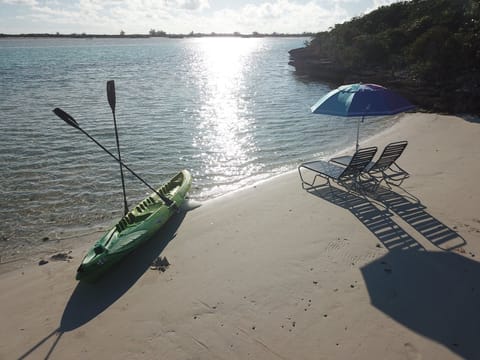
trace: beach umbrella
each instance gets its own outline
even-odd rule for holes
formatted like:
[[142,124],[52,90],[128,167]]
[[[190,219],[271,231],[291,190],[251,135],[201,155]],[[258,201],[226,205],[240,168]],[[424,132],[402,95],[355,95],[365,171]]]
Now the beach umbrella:
[[358,83],[341,86],[322,97],[316,104],[311,107],[311,111],[316,114],[321,114],[346,117],[358,117],[357,124],[357,133],[356,148],[358,151],[359,143],[359,138],[360,116],[363,121],[366,116],[381,116],[392,115],[414,109],[414,106],[408,100],[392,91],[382,86],[374,84],[366,84]]

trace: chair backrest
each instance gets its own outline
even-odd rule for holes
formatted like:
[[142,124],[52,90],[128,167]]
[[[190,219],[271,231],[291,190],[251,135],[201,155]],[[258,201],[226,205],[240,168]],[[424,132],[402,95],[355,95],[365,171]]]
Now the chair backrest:
[[378,159],[372,167],[367,171],[383,171],[389,168],[401,155],[405,149],[408,144],[408,141],[401,141],[397,142],[394,142],[387,145]]
[[367,147],[369,148],[360,149],[353,155],[350,162],[346,167],[342,174],[341,174],[339,178],[358,176],[366,167],[372,160],[374,156],[377,151],[377,147]]

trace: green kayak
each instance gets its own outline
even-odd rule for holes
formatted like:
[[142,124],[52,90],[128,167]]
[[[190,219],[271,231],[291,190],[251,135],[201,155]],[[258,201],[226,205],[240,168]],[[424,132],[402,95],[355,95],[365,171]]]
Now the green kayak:
[[77,271],[76,279],[81,281],[94,282],[108,269],[147,240],[165,224],[172,215],[180,206],[184,202],[186,194],[190,188],[192,180],[191,174],[187,170],[183,170],[162,186],[157,189],[157,192],[172,200],[172,204],[168,206],[163,202],[158,194],[154,192],[147,197],[131,210],[117,223],[102,236],[87,253]]

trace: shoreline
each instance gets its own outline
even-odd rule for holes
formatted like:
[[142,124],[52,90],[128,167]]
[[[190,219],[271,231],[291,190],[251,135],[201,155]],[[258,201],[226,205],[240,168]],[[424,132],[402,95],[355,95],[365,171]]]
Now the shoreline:
[[[49,261],[49,257],[59,254],[68,254],[80,248],[85,250],[91,246],[111,225],[118,221],[117,217],[112,219],[91,225],[90,229],[83,231],[73,231],[66,236],[47,240],[31,249],[22,252],[18,252],[18,256],[9,256],[5,257],[5,261],[0,262],[0,274],[20,269],[26,266],[38,266],[39,261]],[[248,181],[246,186],[237,188],[204,200],[195,200],[195,198],[190,199],[202,206],[210,202],[219,201],[233,197],[245,190],[251,188],[255,188],[259,185],[293,173],[297,173],[297,167],[278,173],[259,174],[253,177],[262,179]],[[402,119],[403,115],[394,115],[397,121],[391,126],[376,134],[361,139],[361,143],[368,143],[392,131]],[[325,154],[322,159],[332,158],[341,154],[353,152],[356,145],[351,145],[339,150],[334,150]],[[83,238],[86,244],[80,244],[76,241]],[[304,159],[304,161],[308,161],[313,159]],[[51,231],[56,233],[56,229]]]
[[[361,146],[377,145],[380,151],[386,143],[405,139],[410,142],[398,163],[411,174],[403,186],[374,201],[333,189],[323,188],[313,192],[304,191],[295,171],[207,202],[192,211],[178,214],[156,238],[151,240],[93,285],[78,283],[74,280],[75,270],[82,256],[82,249],[73,249],[71,262],[59,261],[0,274],[1,292],[0,358],[84,358],[101,357],[186,359],[191,358],[325,359],[422,358],[474,359],[480,356],[477,342],[480,320],[478,279],[480,275],[480,191],[475,186],[480,170],[473,164],[480,149],[480,125],[457,117],[427,114],[406,114],[387,134],[361,142]],[[170,264],[164,273],[149,267],[158,256],[167,258]]]

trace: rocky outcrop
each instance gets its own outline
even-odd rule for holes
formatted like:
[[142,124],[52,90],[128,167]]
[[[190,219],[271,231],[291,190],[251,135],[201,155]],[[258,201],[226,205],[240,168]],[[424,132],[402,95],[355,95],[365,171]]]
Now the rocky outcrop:
[[446,113],[466,113],[480,116],[480,72],[474,71],[464,74],[459,74],[455,77],[450,76],[442,81],[428,82],[417,79],[407,72],[395,71],[389,71],[382,68],[360,69],[349,69],[333,62],[329,59],[316,54],[309,47],[289,50],[290,58],[289,65],[293,66],[299,76],[305,76],[313,80],[326,82],[335,86],[342,84],[361,82],[366,83],[377,83],[395,90],[407,98],[422,110],[427,111]]

